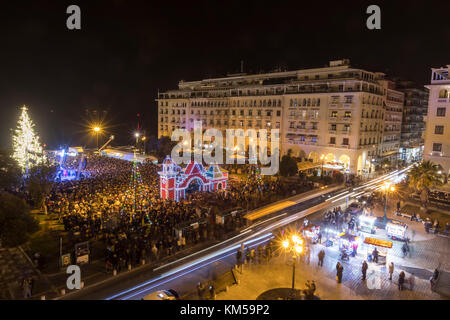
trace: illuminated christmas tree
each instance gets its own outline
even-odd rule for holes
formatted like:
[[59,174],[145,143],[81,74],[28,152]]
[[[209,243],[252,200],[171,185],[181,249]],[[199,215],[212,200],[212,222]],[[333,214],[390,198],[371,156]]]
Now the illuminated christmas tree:
[[13,158],[17,161],[23,172],[28,173],[29,169],[44,162],[45,158],[42,147],[39,142],[39,138],[34,131],[34,125],[28,114],[26,105],[21,108],[22,112],[13,135]]
[[120,213],[128,212],[130,215],[130,223],[134,213],[137,211],[145,209],[146,208],[142,208],[141,204],[143,199],[147,198],[147,194],[143,183],[142,178],[139,167],[139,163],[135,160],[134,160],[130,179],[130,183],[129,187],[126,192],[124,202]]

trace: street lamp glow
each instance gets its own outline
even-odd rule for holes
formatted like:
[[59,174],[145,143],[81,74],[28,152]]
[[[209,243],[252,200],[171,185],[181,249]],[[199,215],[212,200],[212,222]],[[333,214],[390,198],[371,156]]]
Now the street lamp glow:
[[297,253],[301,253],[303,249],[303,247],[301,246],[297,246],[299,245],[295,246],[295,250]]
[[292,236],[292,240],[295,244],[299,244],[301,242],[300,238],[296,235],[294,235]]
[[288,248],[289,246],[289,241],[285,240],[285,242],[284,240],[282,244],[284,248]]
[[94,132],[100,132],[101,130],[101,128],[97,126],[96,125],[93,129]]

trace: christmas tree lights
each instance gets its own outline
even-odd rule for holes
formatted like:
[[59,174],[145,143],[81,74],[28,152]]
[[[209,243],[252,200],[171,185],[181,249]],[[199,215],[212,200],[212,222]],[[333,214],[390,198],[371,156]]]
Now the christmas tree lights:
[[34,125],[28,114],[26,105],[21,108],[22,111],[16,128],[13,134],[13,157],[18,163],[23,172],[28,173],[29,169],[44,162],[45,158],[42,147],[39,142],[39,138],[34,131]]

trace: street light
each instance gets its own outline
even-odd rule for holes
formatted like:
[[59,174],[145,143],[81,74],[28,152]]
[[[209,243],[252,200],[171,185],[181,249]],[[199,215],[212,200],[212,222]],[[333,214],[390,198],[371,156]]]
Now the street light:
[[303,241],[297,234],[293,234],[289,239],[289,237],[283,240],[282,243],[283,248],[285,249],[287,253],[293,253],[293,264],[292,283],[292,296],[295,296],[295,263],[297,259],[297,258],[303,251]]
[[137,132],[135,133],[136,141],[136,149],[138,145],[138,140],[140,135],[139,132]]
[[98,136],[102,129],[98,126],[94,126],[92,129],[96,136],[96,141],[97,151],[98,149]]
[[386,225],[387,221],[387,213],[388,197],[388,192],[391,191],[391,192],[395,191],[395,188],[392,184],[391,186],[391,182],[385,182],[385,184],[381,186],[381,190],[384,190],[385,192],[385,207],[383,221],[384,225]]

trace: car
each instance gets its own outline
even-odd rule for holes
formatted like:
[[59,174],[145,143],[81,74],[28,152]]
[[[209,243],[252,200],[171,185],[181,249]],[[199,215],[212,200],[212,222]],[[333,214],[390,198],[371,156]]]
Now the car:
[[362,212],[362,208],[361,207],[357,202],[352,202],[348,207],[346,211],[352,215],[356,215]]
[[179,296],[177,292],[176,291],[172,289],[167,289],[169,290],[162,290],[156,291],[142,298],[142,300],[179,300]]

